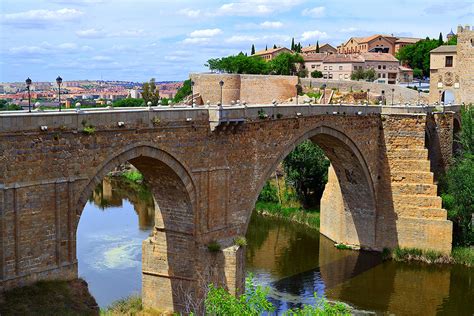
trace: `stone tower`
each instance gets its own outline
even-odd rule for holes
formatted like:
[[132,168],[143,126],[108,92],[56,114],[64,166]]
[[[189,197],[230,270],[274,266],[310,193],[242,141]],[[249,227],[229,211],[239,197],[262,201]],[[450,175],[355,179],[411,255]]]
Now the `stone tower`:
[[467,25],[463,27],[458,25],[457,40],[457,64],[455,72],[456,74],[456,79],[459,83],[459,89],[456,89],[455,94],[456,102],[469,104],[470,103],[474,103],[474,26],[472,29]]

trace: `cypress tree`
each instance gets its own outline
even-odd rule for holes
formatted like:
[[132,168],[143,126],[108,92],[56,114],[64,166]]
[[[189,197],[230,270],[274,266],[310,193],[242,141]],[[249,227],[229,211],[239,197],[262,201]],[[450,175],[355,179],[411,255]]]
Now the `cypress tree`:
[[319,53],[320,52],[319,41],[317,41],[316,46],[316,53]]
[[291,50],[294,51],[295,49],[294,36],[292,39],[291,46]]
[[251,51],[251,55],[254,55],[255,53],[255,48],[254,44],[252,44]]
[[273,49],[276,49],[277,48],[276,44],[274,44]]
[[444,42],[443,39],[442,33],[440,32],[438,41],[438,45],[441,45],[439,46],[443,45]]
[[269,50],[268,49],[268,46],[266,44],[265,51]]

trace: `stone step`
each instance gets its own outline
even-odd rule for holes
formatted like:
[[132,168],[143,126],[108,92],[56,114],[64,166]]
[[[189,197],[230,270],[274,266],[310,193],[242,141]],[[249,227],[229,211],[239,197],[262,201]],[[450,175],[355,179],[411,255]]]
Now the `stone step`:
[[397,171],[407,171],[422,172],[426,172],[430,171],[430,161],[428,160],[407,160],[395,159],[390,161],[391,169],[392,172]]
[[387,156],[390,159],[411,159],[409,160],[423,159],[427,160],[428,158],[428,150],[424,149],[396,149],[388,151]]
[[436,196],[437,194],[437,185],[431,184],[409,183],[393,183],[392,186],[392,193],[394,194],[417,195],[427,195]]
[[410,209],[414,207],[417,208],[440,209],[442,208],[442,202],[441,198],[437,196],[427,195],[414,195],[396,194],[392,194],[393,202],[397,210]]
[[403,171],[392,171],[391,174],[391,179],[392,185],[397,184],[413,183],[414,184],[434,184],[433,172],[425,172],[421,171],[417,172]]
[[408,207],[404,207],[406,208],[401,208],[397,210],[397,214],[399,217],[410,218],[420,218],[436,220],[447,220],[447,211],[441,208],[428,208]]

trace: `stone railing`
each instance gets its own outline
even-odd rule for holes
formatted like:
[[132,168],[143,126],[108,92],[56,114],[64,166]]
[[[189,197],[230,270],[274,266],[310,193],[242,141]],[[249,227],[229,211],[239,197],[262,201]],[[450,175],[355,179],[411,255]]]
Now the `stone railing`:
[[435,106],[409,106],[403,105],[389,106],[367,105],[315,105],[263,104],[246,106],[242,105],[220,107],[216,106],[180,107],[165,107],[107,108],[89,108],[78,111],[70,109],[59,112],[54,110],[46,111],[16,111],[0,112],[0,133],[40,130],[44,132],[55,129],[64,130],[83,130],[87,125],[97,129],[106,128],[124,128],[128,129],[141,128],[152,128],[160,125],[175,126],[182,124],[210,124],[211,131],[222,122],[242,122],[267,119],[279,119],[321,115],[355,115],[386,114],[423,114],[447,111],[458,112],[461,107],[457,105]]

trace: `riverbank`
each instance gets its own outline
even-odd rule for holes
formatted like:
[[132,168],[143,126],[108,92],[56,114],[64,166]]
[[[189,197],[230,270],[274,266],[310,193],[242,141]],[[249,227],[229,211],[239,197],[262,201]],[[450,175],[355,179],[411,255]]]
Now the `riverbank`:
[[80,279],[69,281],[41,281],[29,286],[22,287],[11,290],[1,294],[0,299],[0,315],[4,316],[11,315],[99,315],[99,308],[94,297],[89,293],[87,281]]
[[320,224],[320,215],[319,210],[306,210],[299,207],[284,207],[278,203],[268,202],[263,202],[257,201],[255,208],[256,213],[260,215],[283,219],[293,222],[301,224],[307,226],[312,229],[319,230]]

